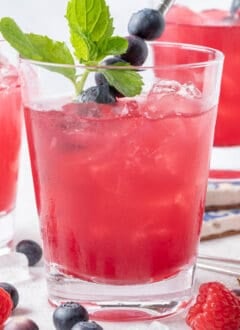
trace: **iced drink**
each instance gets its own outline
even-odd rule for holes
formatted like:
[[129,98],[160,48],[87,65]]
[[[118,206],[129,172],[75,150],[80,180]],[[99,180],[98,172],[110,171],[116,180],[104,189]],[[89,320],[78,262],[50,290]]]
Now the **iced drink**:
[[159,97],[160,86],[154,86],[158,93],[135,101],[121,100],[116,106],[86,104],[65,104],[59,112],[54,109],[46,111],[44,106],[25,109],[25,115],[32,161],[36,195],[47,262],[58,265],[61,272],[92,282],[111,284],[141,284],[159,281],[174,275],[187,265],[193,262],[196,254],[204,206],[206,183],[213,129],[216,109],[206,108],[199,100],[172,94]]
[[240,46],[240,19],[237,13],[235,18],[231,18],[228,11],[216,9],[209,10],[205,10],[199,13],[195,12],[188,8],[180,5],[176,5],[172,7],[167,15],[167,23],[165,31],[161,38],[162,41],[183,42],[208,46],[218,49],[224,52],[225,56],[225,60],[221,90],[214,142],[214,146],[229,146],[240,145],[240,128],[239,130],[240,114],[239,108],[240,100],[239,86],[240,84],[240,64],[239,60]]
[[0,231],[0,248],[3,247],[11,241],[13,233],[11,229],[13,224],[10,215],[13,211],[15,206],[16,193],[18,173],[18,165],[21,136],[21,119],[20,90],[17,72],[14,67],[11,66],[5,58],[0,57]]

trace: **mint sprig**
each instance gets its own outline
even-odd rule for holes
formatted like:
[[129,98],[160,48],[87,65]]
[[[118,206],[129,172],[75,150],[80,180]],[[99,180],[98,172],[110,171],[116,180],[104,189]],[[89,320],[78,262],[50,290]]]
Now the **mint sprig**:
[[[6,17],[1,19],[0,24],[0,30],[5,40],[7,40],[12,47],[15,48],[22,57],[27,59],[56,64],[74,64],[74,60],[72,55],[66,44],[62,42],[52,40],[46,36],[39,35],[30,33],[31,34],[23,33],[22,31],[13,19]],[[70,68],[66,68],[58,66],[48,66],[49,70],[62,74],[69,79],[75,84],[76,78],[76,73],[74,67]]]
[[[74,84],[77,95],[83,91],[85,83],[90,72],[94,71],[93,67],[98,66],[104,58],[110,55],[119,55],[125,53],[128,47],[128,41],[124,38],[117,36],[113,36],[114,29],[113,22],[109,9],[104,0],[69,0],[65,16],[69,25],[70,39],[76,60],[81,64],[85,65],[86,69],[81,76],[78,76],[74,67],[47,66],[47,69],[63,75],[70,80]],[[12,47],[16,49],[23,58],[47,63],[64,64],[76,64],[74,58],[65,42],[55,41],[46,36],[37,35],[32,33],[28,34],[23,32],[13,19],[6,17],[0,20],[0,31],[5,39],[9,42]],[[113,69],[105,69],[99,68],[97,70],[103,73],[109,83],[126,96],[132,96],[140,94],[143,84],[141,76],[134,70],[130,68]]]

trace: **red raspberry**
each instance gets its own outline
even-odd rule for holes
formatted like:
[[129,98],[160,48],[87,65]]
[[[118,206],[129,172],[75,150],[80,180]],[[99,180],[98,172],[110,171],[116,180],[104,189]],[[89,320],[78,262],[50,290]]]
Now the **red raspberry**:
[[9,293],[4,290],[5,289],[0,288],[0,326],[4,324],[4,323],[8,318],[10,315],[12,311],[13,305],[11,297]]
[[187,316],[186,321],[189,326],[194,330],[240,330],[240,299],[236,295],[226,288],[223,284],[216,282],[209,282],[201,285],[199,291],[196,302],[190,309]]

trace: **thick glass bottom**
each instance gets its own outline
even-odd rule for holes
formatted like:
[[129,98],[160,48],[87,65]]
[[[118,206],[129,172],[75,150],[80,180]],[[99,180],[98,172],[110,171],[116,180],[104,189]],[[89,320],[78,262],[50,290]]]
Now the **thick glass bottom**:
[[240,179],[240,146],[233,146],[231,147],[214,147],[212,151],[212,156],[210,170],[210,178],[215,179],[225,179],[223,180],[230,179],[228,180]]
[[67,301],[72,301],[79,302],[87,308],[92,319],[106,321],[136,321],[157,320],[183,311],[191,302],[193,295],[195,265],[189,265],[175,276],[159,282],[140,285],[117,285],[100,284],[79,280],[79,279],[67,276],[59,272],[57,265],[50,265],[47,265],[47,282],[49,298],[50,303],[56,306]]
[[8,212],[0,212],[0,255],[3,254],[8,253],[11,249],[13,244],[14,228],[14,221],[15,213],[13,209],[12,211]]

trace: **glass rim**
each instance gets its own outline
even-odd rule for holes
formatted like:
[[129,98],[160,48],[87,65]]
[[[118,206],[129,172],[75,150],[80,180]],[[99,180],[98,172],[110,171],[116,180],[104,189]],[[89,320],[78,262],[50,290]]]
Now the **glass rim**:
[[230,27],[231,29],[238,28],[239,30],[239,25],[233,25],[235,24],[230,25],[226,24],[212,24],[206,23],[208,24],[202,23],[190,23],[182,22],[166,21],[166,27],[167,25],[178,26],[184,26],[188,27],[190,26],[199,27],[216,28],[220,28],[218,27],[224,28],[228,28]]
[[139,70],[160,69],[162,70],[172,68],[189,68],[206,67],[212,64],[223,62],[225,56],[223,52],[217,49],[201,45],[193,44],[189,43],[153,41],[155,42],[148,42],[148,45],[156,45],[161,47],[170,48],[175,48],[198,52],[201,53],[206,53],[213,54],[214,58],[208,60],[200,61],[194,61],[189,63],[173,64],[145,65],[137,66],[129,65],[125,66],[107,65],[93,65],[73,64],[66,64],[46,62],[37,60],[31,60],[20,56],[20,62],[24,63],[28,63],[33,65],[37,65],[43,67],[61,68],[72,69],[72,68],[79,69],[88,69],[93,71],[97,69],[103,69],[107,67],[110,70],[128,70]]

